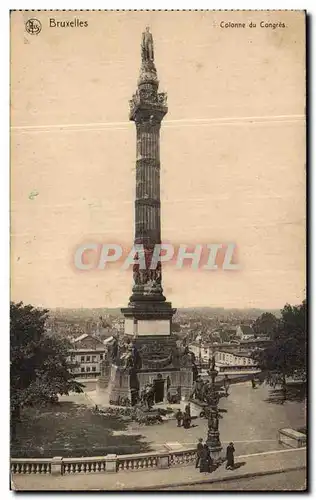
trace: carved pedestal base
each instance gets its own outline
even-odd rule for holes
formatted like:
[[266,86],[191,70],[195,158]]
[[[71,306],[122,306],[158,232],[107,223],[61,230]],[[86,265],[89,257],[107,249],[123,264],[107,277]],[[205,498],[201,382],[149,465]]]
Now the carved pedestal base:
[[191,368],[184,368],[178,369],[172,366],[158,368],[156,367],[142,369],[131,372],[124,370],[124,368],[113,365],[111,380],[109,386],[109,403],[115,405],[133,405],[141,396],[142,392],[148,386],[152,386],[154,391],[154,404],[161,403],[168,404],[168,395],[178,394],[178,398],[179,404],[182,397],[188,399],[192,392],[193,384],[193,373]]

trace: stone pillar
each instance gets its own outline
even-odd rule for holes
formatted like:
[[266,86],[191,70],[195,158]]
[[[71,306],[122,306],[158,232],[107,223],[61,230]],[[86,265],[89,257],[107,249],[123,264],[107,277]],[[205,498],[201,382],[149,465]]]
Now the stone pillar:
[[105,456],[105,471],[111,473],[116,473],[117,471],[117,455],[115,454],[109,454]]
[[166,94],[158,92],[159,83],[154,61],[142,60],[142,64],[136,92],[130,102],[130,120],[135,122],[137,135],[136,152],[136,189],[135,212],[135,245],[143,245],[145,251],[146,269],[140,269],[135,265],[133,271],[134,278],[133,293],[130,299],[131,304],[149,300],[163,303],[166,299],[163,295],[161,269],[160,262],[155,269],[149,269],[155,245],[161,244],[160,192],[160,129],[162,120],[168,111]]
[[51,467],[51,474],[56,476],[58,475],[62,475],[62,463],[63,457],[54,457],[52,458]]
[[157,460],[157,464],[158,468],[163,469],[169,468],[170,457],[169,454],[165,454],[167,455],[158,456]]
[[[162,266],[158,258],[161,241],[160,194],[160,130],[162,121],[168,110],[166,93],[158,92],[159,84],[155,64],[153,60],[144,59],[142,54],[142,63],[136,91],[129,103],[130,107],[129,119],[135,123],[137,140],[136,145],[136,188],[135,211],[135,231],[134,244],[137,248],[138,258],[133,266],[133,279],[132,294],[129,299],[128,307],[120,309],[125,317],[125,333],[133,338],[159,335],[159,340],[171,335],[171,321],[175,311],[164,295],[162,284]],[[152,267],[152,259],[155,248],[157,259]]]
[[135,241],[149,245],[161,242],[160,229],[160,169],[159,146],[160,122],[152,123],[153,114],[147,121],[140,121],[140,117],[136,119],[137,141],[136,180],[136,194],[135,213],[136,217],[135,226]]

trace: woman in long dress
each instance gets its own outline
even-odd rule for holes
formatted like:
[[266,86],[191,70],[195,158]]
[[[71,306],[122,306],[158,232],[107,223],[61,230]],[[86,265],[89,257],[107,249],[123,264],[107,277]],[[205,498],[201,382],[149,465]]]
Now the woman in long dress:
[[211,461],[210,452],[208,447],[206,443],[205,445],[204,443],[203,448],[201,451],[200,464],[200,470],[201,474],[202,472],[206,473],[210,472]]

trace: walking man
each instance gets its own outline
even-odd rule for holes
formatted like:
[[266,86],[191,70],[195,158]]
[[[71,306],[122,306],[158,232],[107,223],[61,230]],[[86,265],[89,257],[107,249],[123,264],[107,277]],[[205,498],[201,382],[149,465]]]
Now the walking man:
[[230,442],[226,450],[226,460],[227,460],[225,468],[228,469],[233,470],[234,468],[234,454],[235,450],[234,445],[232,442]]
[[180,409],[178,409],[175,416],[177,421],[177,427],[181,427],[182,423],[182,419],[183,417],[182,413]]
[[199,438],[197,446],[197,454],[196,463],[195,467],[197,468],[199,467],[202,454],[203,450],[203,442],[202,438]]

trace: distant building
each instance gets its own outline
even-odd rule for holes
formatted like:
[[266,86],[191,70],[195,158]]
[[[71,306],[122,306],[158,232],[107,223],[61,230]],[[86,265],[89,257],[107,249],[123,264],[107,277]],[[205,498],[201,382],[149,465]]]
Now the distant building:
[[254,336],[254,332],[250,325],[241,324],[243,325],[239,325],[236,330],[236,336],[242,340],[247,340],[254,339],[255,335]]
[[69,358],[72,363],[76,363],[76,366],[72,369],[72,373],[77,377],[86,378],[94,378],[100,376],[101,370],[100,365],[105,358],[107,351],[107,345],[94,336],[89,334],[83,334],[72,341],[73,348],[69,351]]
[[203,365],[208,365],[210,359],[212,355],[212,344],[208,343],[201,342],[201,338],[202,337],[198,336],[196,341],[190,343],[189,348],[190,350],[195,356],[197,363],[201,363]]
[[196,340],[189,344],[189,349],[195,356],[197,363],[204,367],[208,366],[213,355],[214,355],[217,369],[222,372],[224,368],[239,371],[245,369],[249,370],[256,369],[256,363],[251,354],[262,347],[258,347],[259,342],[249,340],[241,341],[220,343],[218,342],[203,342],[201,338],[198,336]]
[[221,364],[237,366],[256,366],[256,362],[252,358],[250,353],[242,353],[238,350],[232,352],[232,351],[226,352],[228,351],[217,350],[215,353],[215,361]]
[[245,373],[256,373],[261,372],[257,365],[256,361],[251,357],[251,353],[240,353],[239,350],[234,352],[230,351],[219,350],[215,352],[215,366],[219,373],[232,374]]

